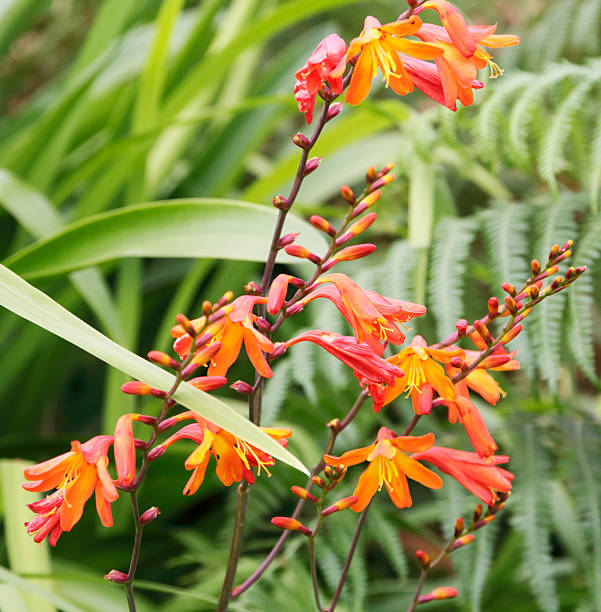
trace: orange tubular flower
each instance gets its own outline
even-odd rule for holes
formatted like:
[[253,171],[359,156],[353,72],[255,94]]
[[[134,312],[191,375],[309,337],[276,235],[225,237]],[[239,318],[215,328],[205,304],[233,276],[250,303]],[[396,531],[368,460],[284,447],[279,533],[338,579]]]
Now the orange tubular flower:
[[[259,473],[262,468],[270,475],[267,466],[275,465],[275,460],[269,455],[207,420],[192,412],[186,412],[173,417],[174,423],[186,419],[194,419],[196,423],[186,426],[168,438],[163,444],[158,447],[160,453],[176,441],[182,439],[190,439],[200,444],[188,457],[185,463],[186,470],[194,470],[184,488],[183,495],[191,495],[195,493],[203,482],[207,466],[211,455],[215,457],[217,462],[216,471],[217,476],[224,485],[228,486],[243,479],[252,484],[254,480],[254,475],[250,468],[258,467]],[[288,439],[292,434],[290,429],[260,428],[278,442],[285,447]]]
[[455,356],[463,355],[463,349],[449,350],[430,349],[423,338],[417,334],[409,346],[396,355],[386,360],[404,370],[404,375],[383,391],[378,409],[394,400],[402,393],[406,391],[411,395],[413,407],[416,414],[430,414],[434,389],[440,396],[447,400],[455,400],[457,395],[452,382],[445,374],[444,369],[437,361],[446,363]]
[[487,504],[492,505],[496,498],[495,491],[502,492],[508,492],[512,487],[513,474],[505,469],[496,466],[507,462],[510,458],[506,456],[494,456],[484,460],[475,453],[440,447],[432,447],[427,450],[413,454],[411,458],[420,461],[425,461],[431,463],[454,478],[463,486]]
[[359,54],[351,79],[350,85],[345,95],[345,102],[355,105],[363,101],[369,92],[372,80],[376,75],[379,67],[387,85],[400,95],[404,95],[413,90],[413,84],[403,65],[400,53],[423,59],[433,59],[442,55],[442,50],[435,45],[408,40],[402,37],[416,34],[422,25],[421,19],[415,15],[407,19],[383,25],[375,18],[370,16],[366,17],[363,32],[351,41],[346,55],[347,61]]
[[347,46],[343,39],[336,34],[331,34],[321,41],[304,66],[296,72],[296,82],[294,88],[295,97],[298,103],[299,111],[305,113],[306,122],[311,124],[316,96],[323,83],[328,81],[333,94],[341,94],[343,87],[342,75],[347,64],[346,55]]
[[349,451],[340,456],[324,455],[325,463],[335,467],[341,465],[348,467],[368,460],[369,464],[361,476],[353,494],[358,500],[349,508],[356,512],[362,511],[370,502],[375,493],[385,485],[392,501],[399,509],[413,505],[409,490],[407,476],[432,489],[442,488],[442,480],[436,474],[404,453],[429,449],[434,443],[434,435],[430,433],[420,437],[404,436],[397,436],[389,429],[381,427],[373,445]]
[[427,312],[425,306],[384,297],[375,292],[363,290],[357,283],[344,274],[340,273],[333,273],[322,277],[317,281],[315,285],[324,285],[310,292],[301,302],[301,307],[318,298],[325,298],[330,300],[350,324],[354,332],[357,343],[367,343],[377,355],[381,356],[384,350],[383,343],[390,342],[396,345],[404,343],[405,335],[400,331],[396,324],[400,322],[406,322]]
[[108,463],[107,451],[113,442],[113,436],[97,436],[82,444],[78,440],[71,443],[72,450],[54,458],[25,469],[24,473],[26,480],[33,481],[22,485],[26,490],[39,492],[57,488],[55,492],[44,499],[28,506],[39,515],[27,524],[28,533],[38,532],[34,539],[38,542],[48,535],[50,543],[54,546],[62,531],[70,531],[81,517],[85,503],[95,493],[97,511],[103,525],[109,527],[113,524],[110,503],[117,499],[118,491],[107,469]]

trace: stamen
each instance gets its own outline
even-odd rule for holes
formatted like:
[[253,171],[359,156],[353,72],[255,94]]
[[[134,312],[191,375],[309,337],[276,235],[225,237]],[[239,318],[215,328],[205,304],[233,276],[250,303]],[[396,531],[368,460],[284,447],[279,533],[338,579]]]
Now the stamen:
[[488,63],[490,70],[490,77],[488,78],[495,79],[502,75],[504,71],[499,65],[490,59],[489,58]]

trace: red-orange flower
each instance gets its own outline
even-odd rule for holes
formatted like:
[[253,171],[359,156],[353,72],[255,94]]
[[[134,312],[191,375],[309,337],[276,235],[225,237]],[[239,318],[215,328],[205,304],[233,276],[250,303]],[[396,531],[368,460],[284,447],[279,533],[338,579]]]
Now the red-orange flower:
[[[173,423],[186,419],[194,419],[196,422],[181,429],[156,448],[155,453],[159,454],[176,441],[182,439],[190,439],[200,444],[187,458],[185,464],[186,470],[194,470],[183,490],[184,495],[193,495],[203,482],[211,454],[216,458],[216,475],[224,485],[228,486],[243,479],[252,484],[255,480],[251,467],[258,467],[259,473],[262,468],[269,474],[267,468],[276,462],[271,456],[209,421],[192,412],[185,412],[171,418]],[[288,438],[293,434],[290,429],[260,428],[266,433],[279,442],[282,446],[286,446]]]
[[496,466],[505,463],[510,459],[506,456],[494,456],[484,460],[475,453],[463,451],[442,447],[434,447],[416,453],[410,456],[415,460],[429,462],[451,476],[485,503],[492,506],[496,498],[495,492],[508,492],[512,486],[513,473]]
[[385,389],[380,399],[378,409],[394,400],[402,393],[406,391],[411,395],[413,407],[416,414],[430,414],[434,389],[444,399],[452,400],[456,399],[456,392],[452,382],[445,374],[443,367],[438,362],[446,363],[452,358],[463,354],[463,349],[449,350],[434,349],[429,347],[421,336],[417,335],[408,347],[387,360],[403,370],[404,375],[396,380],[393,384]]
[[322,40],[302,68],[297,71],[295,75],[297,79],[294,88],[295,97],[298,103],[299,111],[305,113],[306,122],[311,124],[316,96],[323,83],[328,82],[333,94],[341,94],[343,86],[342,77],[346,64],[346,54],[347,46],[343,39],[336,34],[331,34]]
[[369,92],[372,80],[376,75],[379,68],[387,85],[400,95],[404,95],[413,90],[413,84],[403,65],[400,53],[423,59],[433,59],[442,55],[442,50],[433,45],[404,39],[403,37],[416,34],[422,25],[421,19],[415,15],[407,19],[383,25],[375,18],[370,16],[366,17],[363,30],[360,35],[351,41],[346,56],[349,60],[359,54],[345,98],[346,103],[356,105],[363,101]]
[[348,467],[368,460],[369,464],[361,476],[353,494],[358,500],[349,508],[356,512],[362,511],[370,502],[375,493],[385,485],[392,501],[399,508],[404,508],[412,505],[407,479],[408,477],[432,489],[439,489],[443,484],[441,478],[404,453],[429,449],[434,443],[434,435],[430,433],[420,437],[404,436],[397,436],[389,429],[381,427],[374,443],[369,446],[345,452],[342,456],[323,455],[325,463],[335,467],[341,465]]
[[107,469],[108,463],[107,451],[113,442],[112,436],[97,436],[82,444],[78,441],[71,442],[71,451],[25,469],[24,473],[26,480],[33,481],[22,485],[26,490],[39,492],[57,488],[55,492],[44,499],[28,506],[39,515],[27,524],[29,533],[38,532],[34,539],[39,542],[48,534],[51,545],[55,545],[62,531],[70,531],[81,517],[85,503],[95,493],[97,511],[104,526],[112,526],[112,516],[110,504],[118,498],[117,489]]
[[316,298],[325,298],[330,300],[350,324],[352,328],[358,343],[367,343],[380,357],[384,350],[384,343],[389,342],[396,345],[404,343],[405,337],[397,325],[422,315],[426,312],[426,307],[421,305],[385,297],[373,291],[364,290],[354,281],[346,275],[341,273],[333,273],[321,277],[315,284],[319,286],[312,290],[308,294],[299,304],[303,306]]

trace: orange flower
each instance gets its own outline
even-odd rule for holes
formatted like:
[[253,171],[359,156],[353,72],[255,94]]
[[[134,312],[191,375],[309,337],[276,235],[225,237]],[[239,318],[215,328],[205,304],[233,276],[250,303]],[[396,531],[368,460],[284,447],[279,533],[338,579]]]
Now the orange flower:
[[[170,437],[162,444],[153,449],[153,458],[159,456],[174,442],[181,439],[190,439],[200,444],[188,457],[185,463],[186,470],[194,470],[183,490],[184,495],[193,495],[203,482],[207,466],[211,455],[215,457],[217,463],[216,470],[217,476],[224,485],[228,486],[243,479],[252,484],[255,479],[250,467],[258,467],[259,473],[262,468],[269,474],[267,467],[275,464],[275,460],[269,455],[193,412],[185,412],[168,419],[171,425],[185,419],[193,419],[197,422],[184,427]],[[266,433],[279,442],[282,446],[286,446],[288,438],[293,434],[290,429],[260,428]]]
[[108,527],[113,525],[110,503],[116,500],[118,496],[117,489],[108,471],[108,449],[113,442],[112,436],[97,436],[82,444],[78,440],[71,443],[72,450],[54,458],[25,469],[24,473],[26,480],[33,481],[22,485],[26,490],[39,492],[57,488],[55,492],[44,499],[28,506],[39,515],[27,524],[29,533],[39,531],[34,539],[39,542],[50,533],[50,543],[54,546],[62,531],[70,531],[81,517],[85,503],[95,493],[97,511],[103,525]]
[[315,285],[325,285],[311,291],[300,303],[301,307],[313,300],[319,298],[325,298],[331,301],[350,324],[354,332],[357,343],[367,343],[377,355],[381,356],[384,350],[383,343],[388,342],[399,345],[404,342],[405,336],[396,325],[400,322],[406,322],[427,312],[425,306],[384,297],[375,292],[364,290],[354,281],[344,274],[340,273],[334,273],[321,277]]
[[512,488],[513,473],[495,466],[505,463],[510,459],[506,456],[495,456],[483,459],[474,453],[442,447],[432,447],[427,450],[413,454],[411,458],[420,461],[426,461],[434,465],[457,480],[463,486],[487,504],[492,505],[496,498],[495,491],[506,492]]
[[349,451],[340,456],[324,455],[325,463],[335,467],[341,465],[348,467],[366,461],[370,463],[361,476],[353,494],[358,500],[349,508],[356,512],[362,511],[370,502],[375,493],[385,485],[392,501],[399,508],[404,508],[412,505],[407,479],[408,477],[432,489],[439,489],[443,484],[441,479],[436,474],[408,456],[404,453],[429,449],[434,443],[434,435],[430,433],[420,437],[404,436],[397,436],[389,429],[381,427],[373,445]]
[[355,105],[363,101],[369,92],[372,80],[376,75],[379,68],[387,85],[400,95],[404,95],[413,90],[413,84],[404,67],[399,53],[423,59],[433,59],[443,54],[437,46],[404,39],[405,36],[416,34],[422,25],[421,19],[415,15],[407,19],[383,25],[375,18],[370,16],[366,17],[363,32],[351,41],[346,56],[348,60],[359,54],[351,79],[350,85],[345,95],[345,102]]
[[445,374],[444,369],[437,361],[446,363],[455,356],[463,355],[463,349],[449,350],[430,349],[423,338],[417,334],[409,346],[387,360],[403,370],[404,375],[398,379],[390,386],[385,389],[379,402],[378,409],[394,400],[402,393],[406,391],[411,395],[413,407],[416,414],[430,414],[434,389],[440,396],[447,400],[455,400],[456,392],[452,382]]

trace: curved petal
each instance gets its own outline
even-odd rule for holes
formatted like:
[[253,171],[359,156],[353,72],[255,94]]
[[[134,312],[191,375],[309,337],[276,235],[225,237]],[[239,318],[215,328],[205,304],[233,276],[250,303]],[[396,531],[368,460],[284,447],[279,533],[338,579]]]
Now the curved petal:
[[390,497],[396,507],[400,509],[412,506],[412,498],[411,498],[407,479],[404,474],[400,473],[395,480],[392,487],[387,481],[385,484]]
[[335,467],[342,465],[349,467],[364,462],[375,447],[375,443],[368,446],[348,451],[339,457],[327,454],[323,456],[323,459],[326,464]]
[[370,463],[366,469],[361,475],[357,485],[353,493],[353,495],[357,497],[357,502],[349,507],[356,512],[361,512],[370,502],[379,487],[378,476],[378,470],[377,461]]
[[359,105],[365,98],[369,92],[374,74],[374,70],[376,65],[371,45],[368,44],[363,47],[355,66],[349,87],[346,92],[345,97],[345,102],[352,105]]
[[203,482],[207,466],[211,455],[207,453],[203,460],[195,467],[192,474],[188,480],[184,488],[183,493],[185,495],[191,495],[195,493]]
[[432,471],[410,457],[399,452],[394,458],[393,461],[399,470],[404,473],[408,477],[431,489],[440,489],[443,485],[442,479]]

